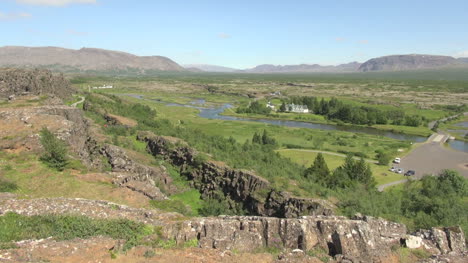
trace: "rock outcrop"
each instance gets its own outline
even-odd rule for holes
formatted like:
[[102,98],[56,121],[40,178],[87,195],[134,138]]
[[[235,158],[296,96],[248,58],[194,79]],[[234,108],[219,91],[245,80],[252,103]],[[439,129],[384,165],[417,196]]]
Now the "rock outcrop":
[[63,74],[52,74],[52,72],[48,70],[42,69],[26,70],[28,69],[11,69],[8,68],[4,69],[0,69],[0,98],[2,97],[6,98],[12,95],[40,95],[55,96],[64,99],[70,97],[74,91],[71,86],[68,80],[64,78]]
[[406,236],[406,229],[404,225],[370,217],[353,220],[344,217],[326,216],[306,216],[295,219],[287,219],[249,216],[245,217],[238,216],[232,217],[221,217],[215,218],[205,218],[186,221],[178,225],[177,229],[166,227],[169,236],[173,235],[177,241],[181,242],[195,238],[199,240],[200,247],[207,248],[228,249],[242,251],[254,251],[266,247],[293,249],[299,249],[305,251],[316,249],[324,250],[331,256],[342,255],[342,258],[355,262],[379,262],[389,254],[392,246],[399,246],[400,240]]
[[193,181],[193,186],[199,190],[205,198],[210,198],[222,192],[228,201],[232,201],[232,207],[236,204],[241,204],[248,213],[254,215],[271,216],[292,218],[304,215],[329,215],[333,214],[334,206],[323,200],[293,197],[290,193],[274,190],[268,181],[250,171],[233,169],[221,162],[211,161],[199,161],[197,158],[198,153],[193,149],[187,146],[187,144],[177,139],[159,136],[147,132],[138,134],[138,139],[146,142],[148,151],[155,156],[161,155],[173,164],[180,167],[181,173],[189,177]]
[[131,159],[122,148],[112,145],[106,144],[101,148],[101,152],[108,160],[112,168],[113,172],[117,172],[114,175],[114,183],[120,186],[125,187],[144,194],[152,199],[159,200],[167,199],[167,197],[164,193],[170,194],[176,190],[175,186],[172,183],[172,179],[163,166],[156,167],[152,167],[141,164]]
[[67,142],[71,151],[75,153],[84,163],[90,166],[94,165],[99,165],[100,159],[96,157],[98,145],[89,135],[89,123],[84,117],[80,109],[62,105],[14,108],[0,108],[0,138],[7,138],[0,141],[0,149],[21,149],[37,151],[41,148],[38,132],[45,126],[54,133],[61,139]]
[[324,251],[338,262],[386,262],[393,250],[418,234],[423,245],[420,249],[425,249],[435,256],[426,262],[443,262],[436,259],[454,258],[460,260],[455,262],[466,262],[467,256],[464,235],[460,228],[434,228],[430,230],[422,230],[412,236],[408,236],[404,225],[387,221],[383,219],[364,216],[357,216],[353,219],[337,216],[304,216],[297,218],[283,218],[248,216],[224,216],[204,218],[194,218],[182,220],[178,213],[162,213],[156,210],[152,210],[132,208],[109,202],[72,198],[43,198],[39,199],[14,199],[0,200],[0,216],[8,212],[13,212],[27,216],[49,214],[75,214],[87,216],[92,218],[107,219],[123,218],[152,225],[161,230],[159,234],[162,238],[175,240],[179,245],[191,240],[197,240],[200,248],[213,248],[221,250],[233,250],[241,252],[256,251],[266,248],[286,249],[291,251]]

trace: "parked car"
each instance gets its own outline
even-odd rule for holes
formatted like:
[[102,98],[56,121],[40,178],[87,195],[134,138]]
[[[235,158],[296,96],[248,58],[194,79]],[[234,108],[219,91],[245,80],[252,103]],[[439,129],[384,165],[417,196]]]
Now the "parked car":
[[415,175],[415,171],[413,170],[409,170],[403,175],[408,176],[414,176]]
[[399,164],[401,161],[402,160],[398,157],[396,158],[395,158],[393,162]]
[[396,173],[401,174],[404,172],[404,169],[400,168],[399,167],[396,171]]
[[389,171],[394,172],[396,171],[396,168],[395,167],[391,167],[389,170]]

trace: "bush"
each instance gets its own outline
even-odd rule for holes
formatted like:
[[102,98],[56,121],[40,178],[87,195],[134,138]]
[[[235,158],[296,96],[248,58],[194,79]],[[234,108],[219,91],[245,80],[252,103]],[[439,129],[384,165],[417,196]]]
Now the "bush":
[[390,162],[392,158],[390,155],[385,153],[381,151],[379,151],[376,156],[378,161],[378,164],[381,165],[388,165]]
[[12,192],[18,189],[17,185],[14,183],[6,179],[2,178],[0,178],[0,192]]
[[54,134],[44,127],[40,132],[40,141],[45,151],[45,152],[40,158],[41,162],[42,161],[50,167],[61,171],[64,169],[68,162],[67,154],[67,150],[64,142],[57,138]]

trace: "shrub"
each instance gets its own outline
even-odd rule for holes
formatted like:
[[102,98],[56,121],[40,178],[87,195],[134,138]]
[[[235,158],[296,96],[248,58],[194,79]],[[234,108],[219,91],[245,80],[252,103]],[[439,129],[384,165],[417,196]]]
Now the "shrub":
[[41,162],[42,161],[50,167],[61,171],[64,169],[68,162],[67,154],[67,150],[64,142],[57,138],[54,134],[44,127],[40,132],[40,141],[45,151],[45,152],[40,158]]
[[0,178],[0,192],[12,192],[18,189],[17,185],[14,183],[6,179],[2,178]]

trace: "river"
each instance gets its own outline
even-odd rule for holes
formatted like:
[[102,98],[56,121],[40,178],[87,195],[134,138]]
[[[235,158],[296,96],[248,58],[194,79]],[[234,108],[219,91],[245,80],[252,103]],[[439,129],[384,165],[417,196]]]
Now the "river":
[[[369,127],[342,125],[322,124],[306,122],[283,120],[261,119],[253,119],[222,115],[225,110],[234,107],[230,104],[226,103],[219,107],[205,107],[205,100],[199,99],[189,102],[189,104],[168,103],[157,99],[149,99],[152,101],[159,103],[164,103],[168,106],[174,106],[194,108],[200,110],[199,117],[209,119],[213,119],[231,121],[244,121],[264,123],[273,125],[302,128],[329,130],[336,130],[357,133],[362,133],[386,137],[399,140],[415,142],[423,142],[427,140],[427,138],[422,136],[412,135],[381,130]],[[447,143],[454,149],[465,152],[468,152],[468,143],[463,141],[451,140]],[[143,96],[135,94],[123,94],[125,95],[140,99],[144,99]]]

